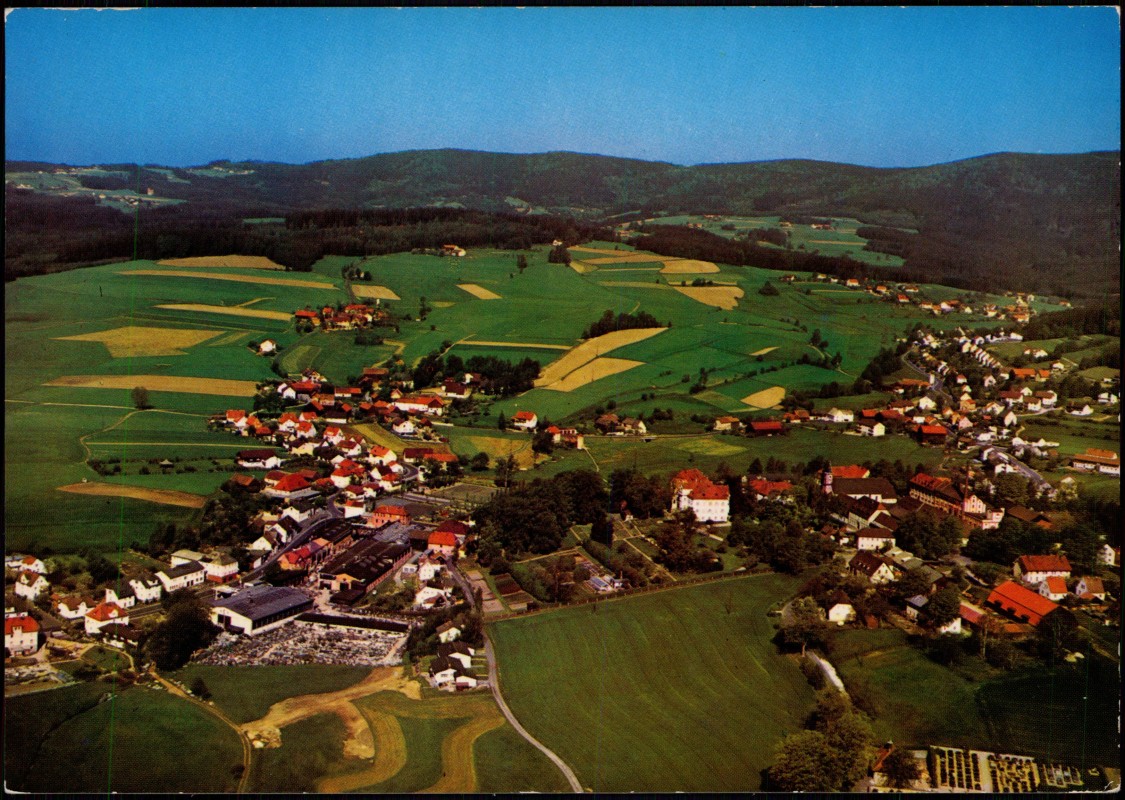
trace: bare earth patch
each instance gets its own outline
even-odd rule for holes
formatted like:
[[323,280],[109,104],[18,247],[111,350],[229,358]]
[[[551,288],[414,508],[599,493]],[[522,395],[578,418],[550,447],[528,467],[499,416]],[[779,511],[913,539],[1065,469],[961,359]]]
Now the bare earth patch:
[[535,382],[535,387],[544,387],[563,379],[571,372],[592,360],[622,346],[638,342],[656,335],[667,328],[643,328],[616,331],[588,340],[572,348],[561,358],[549,365]]
[[384,300],[400,300],[401,298],[393,291],[387,287],[376,285],[359,285],[352,283],[352,290],[357,297]]
[[741,402],[749,406],[761,409],[772,408],[776,407],[785,396],[785,388],[780,386],[775,387],[757,392],[742,398]]
[[57,490],[77,494],[118,497],[125,497],[163,504],[191,508],[202,508],[206,501],[206,497],[176,490],[163,490],[96,482],[86,482],[57,487]]
[[162,304],[155,306],[158,308],[174,310],[193,311],[208,313],[285,321],[289,320],[291,315],[282,312],[262,310],[256,310],[243,307],[232,307],[201,304]]
[[185,355],[185,349],[199,344],[227,332],[199,330],[136,326],[126,326],[118,328],[92,333],[63,337],[54,337],[59,340],[76,341],[94,341],[104,344],[113,358]]
[[710,273],[714,273],[720,271],[718,266],[711,262],[707,261],[687,259],[664,259],[665,266],[660,272],[671,274]]
[[157,375],[74,375],[59,377],[42,385],[49,386],[59,386],[85,388],[130,389],[140,386],[152,391],[160,391],[225,396],[252,397],[257,393],[257,385],[254,381]]
[[730,310],[736,308],[738,299],[745,295],[741,287],[728,286],[690,287],[672,286],[678,291],[696,301],[725,310]]
[[171,277],[181,277],[229,281],[247,283],[290,286],[331,290],[338,290],[337,286],[328,283],[290,279],[274,278],[216,273],[194,272],[171,270],[152,270],[143,269],[122,271],[116,274],[127,276],[143,275],[148,276]]
[[562,379],[544,387],[549,390],[568,392],[586,385],[595,381],[642,365],[644,362],[615,358],[603,358],[594,359],[569,373]]
[[476,284],[458,284],[458,287],[476,297],[483,300],[489,300],[502,299],[501,296],[487,289]]
[[332,794],[352,791],[368,786],[374,786],[393,777],[407,764],[407,750],[405,740],[398,719],[390,714],[364,708],[361,712],[372,740],[373,758],[371,765],[361,771],[321,779],[317,784],[318,792]]
[[226,255],[228,256],[211,256],[161,260],[156,263],[163,265],[181,267],[225,267],[272,270],[284,271],[285,267],[272,261],[268,257],[256,256]]
[[764,355],[769,353],[777,349],[776,345],[770,347],[766,347],[756,351],[749,355],[754,356]]

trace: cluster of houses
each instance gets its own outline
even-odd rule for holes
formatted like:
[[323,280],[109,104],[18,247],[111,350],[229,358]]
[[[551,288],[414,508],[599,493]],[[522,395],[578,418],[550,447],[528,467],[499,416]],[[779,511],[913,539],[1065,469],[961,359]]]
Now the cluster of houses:
[[454,691],[475,688],[480,680],[472,668],[472,660],[478,651],[462,641],[457,641],[461,631],[452,623],[447,622],[438,628],[439,643],[436,654],[429,667],[428,672],[431,683],[434,687]]
[[379,307],[361,303],[351,303],[339,308],[327,305],[317,310],[307,308],[294,311],[294,317],[297,323],[303,322],[327,330],[356,330],[385,324],[389,318],[387,310]]

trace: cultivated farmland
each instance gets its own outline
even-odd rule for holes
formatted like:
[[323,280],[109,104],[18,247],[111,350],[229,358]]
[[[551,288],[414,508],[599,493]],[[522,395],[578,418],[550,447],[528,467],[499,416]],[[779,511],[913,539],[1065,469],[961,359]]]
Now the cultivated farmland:
[[90,341],[103,343],[113,358],[128,358],[150,356],[173,356],[184,355],[185,350],[215,337],[222,332],[199,330],[164,328],[131,325],[123,327],[92,333],[71,336],[57,337],[60,341]]
[[489,628],[501,664],[501,689],[512,710],[530,732],[558,753],[575,770],[584,787],[596,792],[629,791],[750,791],[760,788],[760,771],[772,762],[774,743],[798,728],[812,705],[812,691],[794,663],[777,653],[770,640],[775,632],[766,611],[797,588],[798,580],[771,574],[722,581],[499,622]]
[[284,267],[263,256],[252,256],[228,255],[226,256],[209,256],[162,260],[156,263],[163,266],[186,267],[226,267],[285,271]]

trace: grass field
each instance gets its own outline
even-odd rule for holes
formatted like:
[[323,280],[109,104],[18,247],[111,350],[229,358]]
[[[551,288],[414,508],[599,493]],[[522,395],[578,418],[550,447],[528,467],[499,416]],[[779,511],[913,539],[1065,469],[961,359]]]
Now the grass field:
[[175,673],[176,679],[189,686],[197,678],[202,678],[212,693],[212,699],[234,722],[243,723],[262,718],[273,704],[292,696],[314,692],[328,692],[340,690],[359,682],[370,673],[370,669],[359,667],[316,665],[227,667],[192,664]]
[[[985,677],[975,682],[928,659],[924,653],[906,643],[905,634],[896,629],[845,631],[839,636],[831,659],[844,681],[862,680],[880,700],[884,708],[873,724],[877,737],[910,746],[944,744],[1034,755],[1075,764],[1110,764],[1116,762],[1118,681],[1116,666],[1095,655],[1080,666],[1051,669],[1037,664],[1009,673],[986,669]],[[1083,694],[1090,698],[1084,705]]]
[[[113,684],[84,685],[5,699],[5,733],[7,742],[19,741],[15,748],[6,747],[5,764],[8,787],[46,793],[231,792],[237,783],[231,769],[242,762],[242,751],[236,734],[211,715],[182,700],[159,691],[136,687],[115,694],[113,700],[91,704],[95,697],[113,689]],[[19,754],[24,762],[15,768],[24,774],[12,781],[13,757]]]
[[594,791],[752,791],[760,787],[760,771],[772,762],[774,743],[799,727],[812,704],[813,692],[793,662],[777,653],[770,641],[774,633],[769,607],[795,590],[799,581],[778,575],[762,575],[712,583],[501,622],[490,627],[498,654],[503,694],[522,724],[561,756],[576,772],[583,785]]

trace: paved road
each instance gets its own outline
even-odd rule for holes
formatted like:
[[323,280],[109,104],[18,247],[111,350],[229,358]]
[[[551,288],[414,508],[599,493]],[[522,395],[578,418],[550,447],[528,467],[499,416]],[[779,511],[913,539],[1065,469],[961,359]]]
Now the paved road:
[[484,634],[485,642],[485,653],[488,664],[490,686],[498,706],[508,721],[519,734],[548,757],[557,766],[567,779],[574,793],[579,793],[583,792],[582,786],[574,772],[560,757],[532,736],[517,720],[504,700],[499,688],[499,681],[498,670],[491,643],[486,630]]

